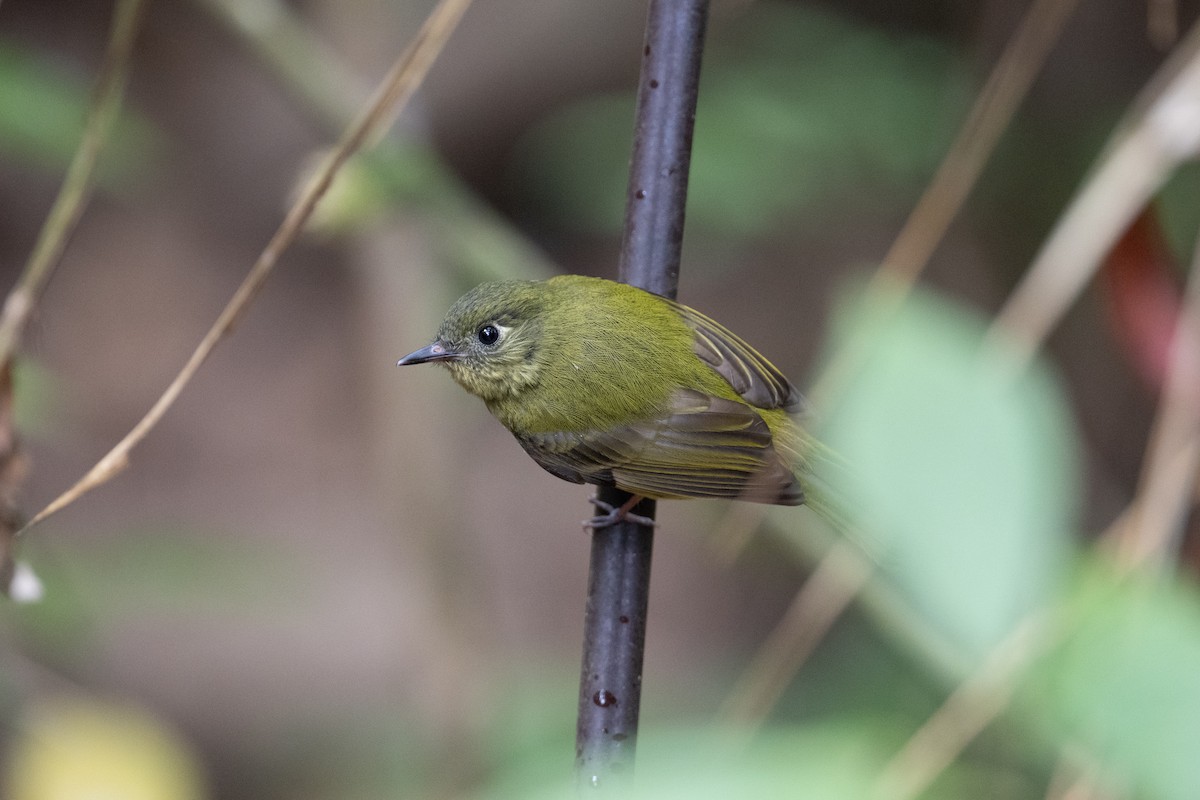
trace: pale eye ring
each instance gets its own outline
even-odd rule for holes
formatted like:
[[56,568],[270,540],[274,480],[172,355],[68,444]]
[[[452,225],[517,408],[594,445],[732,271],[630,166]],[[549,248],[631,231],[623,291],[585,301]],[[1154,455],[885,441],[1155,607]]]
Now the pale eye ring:
[[488,346],[495,344],[499,340],[501,333],[500,329],[496,325],[490,324],[485,324],[477,331],[477,338],[483,345]]

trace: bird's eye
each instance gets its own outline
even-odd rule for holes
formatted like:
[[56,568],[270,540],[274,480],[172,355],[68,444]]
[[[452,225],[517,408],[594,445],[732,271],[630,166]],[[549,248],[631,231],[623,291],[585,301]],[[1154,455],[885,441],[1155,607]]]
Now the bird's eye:
[[478,340],[485,345],[493,345],[500,339],[500,331],[498,327],[492,324],[488,324],[481,327],[477,333]]

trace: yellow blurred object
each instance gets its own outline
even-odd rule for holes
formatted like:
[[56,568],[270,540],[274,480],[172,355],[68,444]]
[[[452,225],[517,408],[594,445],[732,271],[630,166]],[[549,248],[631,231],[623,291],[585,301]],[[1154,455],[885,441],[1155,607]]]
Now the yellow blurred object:
[[35,702],[26,709],[10,748],[3,795],[10,800],[201,800],[208,796],[192,748],[164,721],[135,706],[79,696],[59,696]]

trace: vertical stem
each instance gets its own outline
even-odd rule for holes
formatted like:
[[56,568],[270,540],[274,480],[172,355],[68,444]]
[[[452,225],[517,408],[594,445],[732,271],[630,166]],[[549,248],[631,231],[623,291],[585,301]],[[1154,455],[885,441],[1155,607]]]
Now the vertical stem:
[[[708,7],[708,0],[651,0],[645,38],[619,276],[622,281],[673,299],[676,293],[683,233],[687,183],[701,59]],[[585,618],[576,748],[576,770],[579,789],[601,789],[628,785],[633,765],[639,714],[653,530],[629,521],[598,530],[593,534]],[[603,487],[600,498],[618,507],[628,499],[626,493]],[[643,500],[634,510],[637,515],[654,517],[654,500]]]
[[693,131],[708,2],[704,0],[651,0],[641,73],[623,243],[619,266],[620,280],[673,299],[677,289]]
[[[639,714],[642,670],[653,537],[653,529],[624,521],[593,533],[585,622],[576,743],[576,773],[579,788],[604,789],[627,786],[632,774]],[[639,515],[654,514],[653,501],[645,501],[636,508]],[[609,499],[621,503],[621,492]]]

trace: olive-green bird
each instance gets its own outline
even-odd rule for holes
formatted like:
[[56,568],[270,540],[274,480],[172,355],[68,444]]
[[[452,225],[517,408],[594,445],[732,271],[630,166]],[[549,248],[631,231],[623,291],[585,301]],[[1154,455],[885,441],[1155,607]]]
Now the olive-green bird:
[[598,278],[566,275],[543,281],[506,281],[481,284],[459,299],[448,312],[433,343],[402,358],[398,365],[441,362],[464,389],[481,398],[535,461],[552,474],[571,482],[618,487],[635,498],[617,509],[588,523],[597,528],[625,517],[637,498],[733,498],[797,506],[806,500],[799,476],[803,435],[788,415],[801,407],[801,395],[778,369],[728,329],[689,307],[630,286]]

